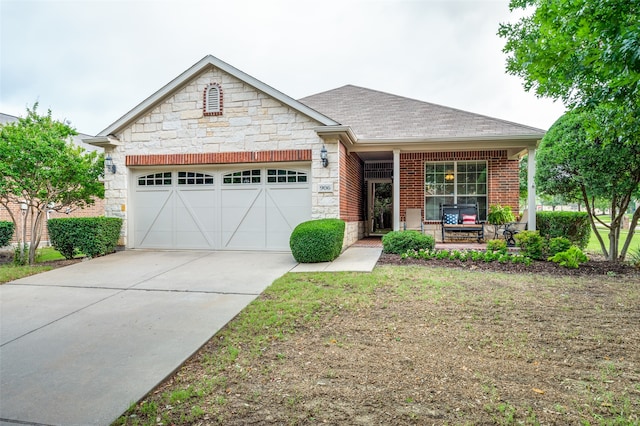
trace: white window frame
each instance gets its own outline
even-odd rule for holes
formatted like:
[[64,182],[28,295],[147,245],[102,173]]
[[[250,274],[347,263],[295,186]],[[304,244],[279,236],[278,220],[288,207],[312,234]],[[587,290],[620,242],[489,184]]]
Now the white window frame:
[[275,168],[268,168],[266,171],[266,184],[293,184],[300,183],[304,184],[308,183],[308,176],[307,172],[305,172],[293,169]]
[[256,185],[262,183],[262,170],[257,168],[253,168],[251,169],[238,170],[227,173],[222,176],[222,184],[226,186],[229,185]]
[[136,183],[138,187],[152,187],[173,186],[173,176],[172,172],[161,172],[163,171],[138,176],[136,179]]
[[[442,201],[446,204],[467,204],[466,200],[460,200],[460,198],[468,197],[485,198],[484,206],[478,202],[479,216],[479,220],[486,221],[488,210],[488,186],[489,182],[488,171],[488,161],[484,160],[454,160],[452,161],[431,161],[425,162],[424,183],[424,196],[425,220],[430,221],[440,221],[439,205]],[[459,193],[459,185],[464,185],[464,182],[458,182],[463,172],[459,172],[459,165],[464,164],[485,164],[485,182],[475,182],[476,188],[480,187],[484,184],[484,193],[480,192],[472,193]],[[435,183],[427,180],[427,171],[428,165],[447,165],[451,165],[452,169],[444,169],[442,174],[445,182],[439,182],[437,178]],[[443,185],[451,185],[451,188],[444,187],[445,191],[453,189],[453,192],[440,192],[436,186]],[[437,202],[437,206],[432,205],[429,209],[428,200],[440,198],[441,202]],[[447,176],[452,176],[451,182],[447,182]],[[432,191],[436,192],[431,195],[428,193]]]

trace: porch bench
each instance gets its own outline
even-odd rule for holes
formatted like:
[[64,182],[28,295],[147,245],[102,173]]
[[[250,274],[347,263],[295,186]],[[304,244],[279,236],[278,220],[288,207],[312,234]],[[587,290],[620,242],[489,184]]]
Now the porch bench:
[[445,242],[446,233],[455,233],[463,236],[467,236],[476,239],[480,243],[484,238],[484,224],[478,220],[478,211],[477,204],[441,204],[440,209],[442,236],[442,242]]

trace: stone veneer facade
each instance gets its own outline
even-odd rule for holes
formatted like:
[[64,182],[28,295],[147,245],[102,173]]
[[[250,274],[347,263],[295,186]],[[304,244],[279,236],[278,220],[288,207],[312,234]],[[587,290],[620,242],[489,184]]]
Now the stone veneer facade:
[[[121,217],[124,221],[121,243],[127,245],[128,221],[127,213],[133,179],[131,167],[144,167],[149,171],[164,167],[188,165],[218,165],[238,163],[264,163],[275,161],[311,165],[312,219],[342,217],[340,200],[342,188],[339,178],[343,156],[347,155],[338,139],[321,139],[314,130],[319,123],[229,74],[210,66],[115,135],[120,144],[106,151],[117,166],[116,174],[107,173],[105,179],[106,201],[105,210],[107,216]],[[203,112],[203,93],[210,82],[219,84],[223,93],[223,114],[206,117]],[[329,167],[321,167],[320,151],[324,144],[328,152]],[[354,225],[350,224],[346,245],[351,244],[360,236],[353,232]],[[318,184],[331,184],[334,192],[318,192]],[[347,222],[359,219],[350,215],[346,218]]]

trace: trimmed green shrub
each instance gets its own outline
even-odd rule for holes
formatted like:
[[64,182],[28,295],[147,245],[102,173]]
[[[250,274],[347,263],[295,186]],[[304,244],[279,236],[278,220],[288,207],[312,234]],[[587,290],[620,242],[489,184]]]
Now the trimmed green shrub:
[[548,260],[557,263],[561,266],[574,269],[578,268],[580,263],[588,262],[587,256],[576,246],[571,246],[568,250],[558,253],[553,256],[548,258]]
[[435,246],[435,239],[431,236],[422,234],[421,232],[412,230],[406,231],[392,231],[383,236],[382,241],[384,253],[402,254],[409,250],[432,250]]
[[10,221],[0,221],[0,247],[8,246],[14,232],[14,223]]
[[110,217],[85,217],[83,218],[66,218],[50,219],[47,223],[50,241],[53,247],[61,253],[65,258],[70,259],[79,252],[84,254],[89,257],[94,257],[107,254],[115,251],[120,234],[123,219]]
[[506,253],[507,251],[507,243],[505,240],[501,240],[495,239],[497,240],[489,240],[487,243],[487,251],[490,252]]
[[516,240],[516,245],[520,248],[523,255],[535,260],[544,260],[545,244],[545,239],[540,235],[538,231],[524,231],[517,233],[514,237]]
[[586,248],[590,238],[591,231],[588,213],[584,212],[564,212],[560,211],[556,212],[551,211],[549,212],[536,212],[536,228],[544,238],[549,239],[557,237],[565,237],[573,244],[582,249]]
[[345,222],[339,219],[321,219],[304,222],[298,225],[293,231],[290,238],[290,246],[294,259],[300,263],[314,263],[332,261],[340,255],[342,249],[345,227]]
[[548,255],[553,256],[561,252],[567,251],[572,245],[571,241],[564,237],[556,237],[550,239],[548,245]]

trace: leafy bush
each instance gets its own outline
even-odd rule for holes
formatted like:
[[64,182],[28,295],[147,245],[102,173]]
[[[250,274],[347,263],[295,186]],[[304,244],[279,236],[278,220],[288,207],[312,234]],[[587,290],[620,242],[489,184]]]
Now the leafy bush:
[[484,252],[471,250],[467,251],[451,250],[452,251],[444,250],[421,249],[419,250],[408,250],[401,255],[402,259],[406,259],[410,258],[428,260],[436,259],[437,260],[458,260],[464,262],[470,261],[487,263],[495,261],[502,263],[506,263],[510,262],[516,264],[522,263],[527,266],[531,264],[531,259],[522,255],[498,252]]
[[506,253],[507,251],[507,242],[504,240],[489,240],[487,243],[487,251],[490,252]]
[[535,260],[544,260],[545,245],[545,241],[538,231],[523,231],[516,234],[515,237],[517,246],[520,247],[522,254],[525,256]]
[[487,218],[489,223],[495,225],[500,225],[511,222],[515,222],[515,217],[510,206],[506,206],[502,207],[500,204],[490,205],[489,213]]
[[422,234],[421,232],[409,230],[407,231],[392,231],[383,236],[382,241],[384,253],[402,254],[409,250],[418,250],[422,249],[427,250],[432,250],[435,246],[435,239],[431,236]]
[[571,241],[564,237],[556,237],[550,239],[548,245],[548,255],[553,256],[561,252],[567,251],[572,245]]
[[14,232],[14,223],[10,221],[0,221],[0,247],[8,246]]
[[549,240],[556,237],[565,237],[574,245],[582,249],[586,248],[590,238],[591,231],[588,213],[584,212],[536,212],[536,227],[540,233],[540,235]]
[[557,263],[561,266],[574,269],[578,268],[580,263],[588,262],[587,256],[576,246],[571,246],[568,250],[558,253],[553,256],[548,258],[548,260]]
[[345,222],[339,219],[322,219],[304,222],[298,225],[293,231],[290,238],[290,246],[293,256],[298,263],[313,263],[331,261],[338,257],[341,253],[344,235],[345,226]]
[[630,252],[628,258],[631,264],[636,267],[640,269],[640,244],[638,247]]
[[86,217],[84,218],[68,218],[50,219],[47,223],[49,233],[50,241],[53,247],[61,253],[65,258],[70,259],[78,252],[84,253],[87,257],[94,257],[107,254],[115,251],[120,234],[123,219],[110,217]]

